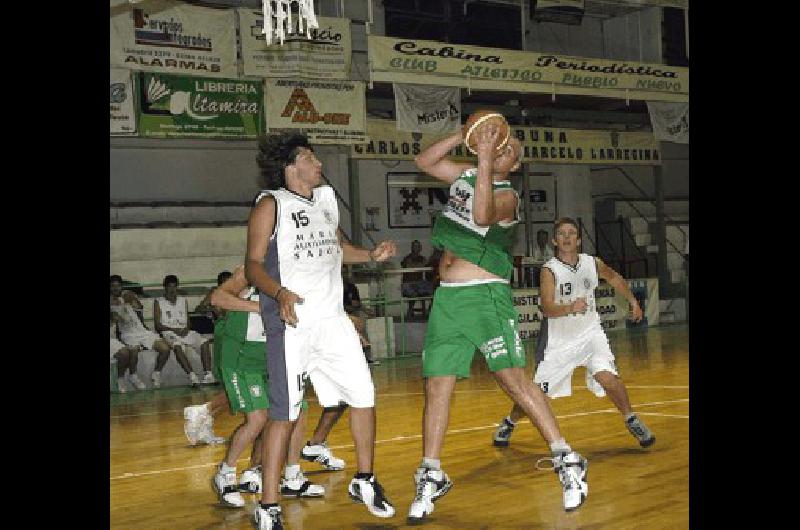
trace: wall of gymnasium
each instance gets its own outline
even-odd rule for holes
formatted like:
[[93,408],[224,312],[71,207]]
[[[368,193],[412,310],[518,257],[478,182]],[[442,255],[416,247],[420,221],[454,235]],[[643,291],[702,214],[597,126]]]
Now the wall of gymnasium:
[[[255,162],[256,146],[254,141],[194,140],[160,140],[136,138],[110,138],[110,200],[115,201],[146,201],[157,200],[250,201],[259,187]],[[611,19],[584,18],[580,26],[532,22],[526,9],[526,49],[578,56],[587,56],[660,63],[660,9],[654,8]],[[616,192],[628,196],[639,194],[620,173],[612,170],[590,171],[590,167],[557,165],[537,166],[537,171],[552,171],[557,180],[558,214],[581,218],[593,234],[593,196]],[[398,241],[400,257],[409,252],[411,240],[418,239],[423,243],[423,254],[430,255],[429,228],[389,229],[386,202],[386,171],[417,171],[412,162],[359,161],[357,165],[360,182],[359,197],[362,221],[366,220],[365,206],[379,206],[382,214],[375,220],[378,231],[370,234],[377,240],[390,238]],[[665,195],[688,195],[688,147],[662,143]],[[347,149],[340,147],[319,146],[316,150],[324,165],[324,173],[344,198],[349,199]],[[353,45],[352,78],[367,80],[366,33],[363,23],[352,23]],[[337,0],[325,0],[320,3],[319,14],[323,16],[343,16],[359,21],[367,20],[366,2],[345,2],[344,6]],[[654,194],[652,168],[627,166],[625,170],[649,195]],[[373,34],[385,34],[382,3],[373,1]],[[342,229],[351,234],[350,217],[340,202]],[[525,248],[520,229],[516,249]]]

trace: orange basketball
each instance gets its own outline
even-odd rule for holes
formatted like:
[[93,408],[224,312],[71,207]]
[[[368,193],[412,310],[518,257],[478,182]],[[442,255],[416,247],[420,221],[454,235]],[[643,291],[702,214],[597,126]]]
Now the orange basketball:
[[477,144],[475,134],[476,131],[487,124],[494,124],[500,128],[499,140],[495,148],[498,150],[505,146],[510,136],[510,127],[503,115],[492,110],[478,110],[471,114],[462,128],[464,138],[464,142],[468,150],[473,154],[477,154],[476,147]]

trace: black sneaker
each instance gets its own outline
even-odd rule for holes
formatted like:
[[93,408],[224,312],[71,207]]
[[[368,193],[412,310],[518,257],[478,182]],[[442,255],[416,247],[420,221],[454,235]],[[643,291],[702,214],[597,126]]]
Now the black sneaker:
[[495,446],[508,447],[511,435],[516,425],[509,422],[508,418],[504,418],[495,431],[493,439],[493,445]]
[[653,445],[655,441],[655,437],[651,432],[638,417],[634,415],[625,422],[629,431],[638,441],[641,447],[645,448]]
[[391,517],[395,514],[395,509],[388,499],[384,495],[382,487],[377,481],[374,475],[368,479],[352,478],[347,491],[354,502],[365,504],[370,513],[377,517],[386,518]]

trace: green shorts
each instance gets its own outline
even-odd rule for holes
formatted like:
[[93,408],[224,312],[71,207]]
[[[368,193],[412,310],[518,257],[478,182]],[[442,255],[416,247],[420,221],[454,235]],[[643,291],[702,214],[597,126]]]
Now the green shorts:
[[518,332],[518,314],[513,305],[510,285],[497,282],[459,287],[441,286],[436,290],[429,318],[423,351],[423,377],[448,376],[469,377],[471,364],[476,348],[484,355],[489,370],[493,372],[512,367],[524,367],[526,362],[525,352]]
[[268,390],[269,391],[266,368],[266,348],[264,342],[239,342],[223,334],[220,351],[220,360],[221,378],[230,404],[231,414],[239,411],[252,412],[269,408]]
[[[223,333],[219,337],[220,364],[221,380],[224,385],[232,414],[242,411],[246,413],[270,408],[269,399],[269,385],[266,367],[266,342],[241,342]],[[304,399],[301,404],[301,410],[308,410],[308,402]]]

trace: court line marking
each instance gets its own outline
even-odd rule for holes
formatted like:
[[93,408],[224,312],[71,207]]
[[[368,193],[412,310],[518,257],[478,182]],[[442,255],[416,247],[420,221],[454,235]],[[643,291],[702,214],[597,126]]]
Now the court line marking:
[[[110,418],[115,419],[157,415],[178,413],[182,413],[183,409],[172,410],[153,412],[145,412],[134,414],[111,415]],[[633,389],[688,389],[689,385],[626,385],[626,388]],[[396,393],[376,394],[376,397],[397,397],[417,395],[424,395],[424,392],[420,392],[410,393]],[[454,393],[494,392],[503,392],[499,387],[494,389],[483,389],[455,390]],[[573,388],[585,389],[588,387],[575,385]],[[317,399],[307,399],[308,402],[318,403]]]
[[[127,472],[120,475],[110,477],[110,480],[115,480],[167,473],[177,471],[182,471],[212,467],[218,466],[219,462],[215,461],[214,462],[182,467],[140,472],[136,473]],[[609,408],[600,410],[591,411],[555,416],[559,420],[598,414],[609,413],[620,413],[616,408]],[[497,424],[491,424],[489,425],[450,430],[446,431],[446,435],[452,435],[480,430],[496,429]],[[392,442],[421,439],[423,434],[414,434],[416,435],[399,436],[382,440],[376,440],[375,444],[382,444]],[[689,399],[679,399],[674,400],[655,402],[650,402],[632,405],[633,408],[663,405],[665,404],[684,403],[689,401]],[[684,419],[688,419],[688,416],[641,412],[642,415],[658,415],[666,417],[672,417]],[[330,449],[342,449],[354,447],[354,444],[343,444],[345,445],[331,446]],[[529,423],[529,419],[522,419],[517,423]],[[241,458],[236,462],[241,462],[248,461],[250,458]]]

